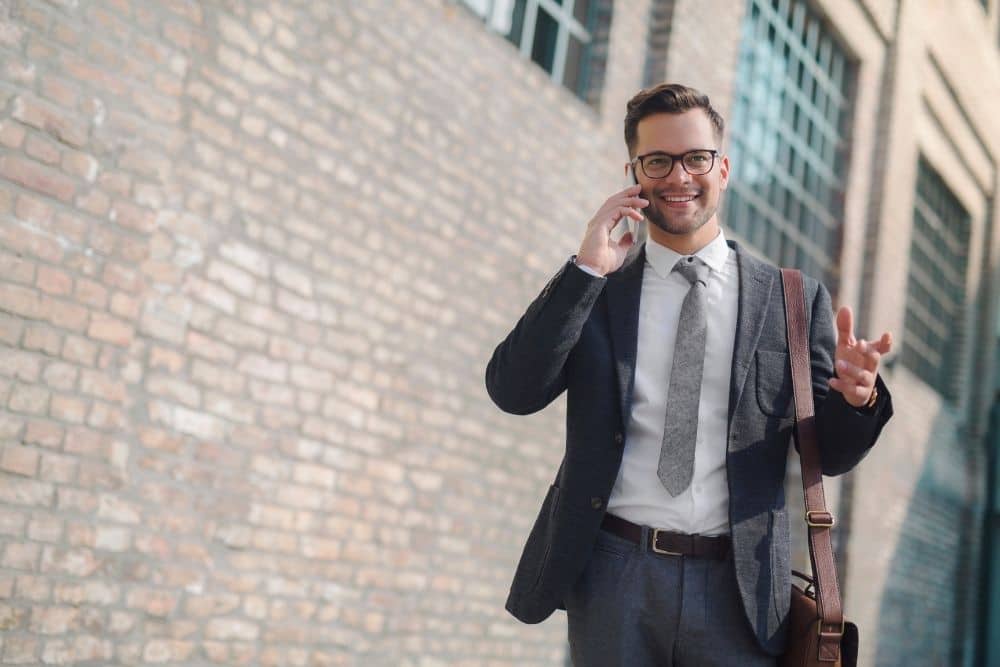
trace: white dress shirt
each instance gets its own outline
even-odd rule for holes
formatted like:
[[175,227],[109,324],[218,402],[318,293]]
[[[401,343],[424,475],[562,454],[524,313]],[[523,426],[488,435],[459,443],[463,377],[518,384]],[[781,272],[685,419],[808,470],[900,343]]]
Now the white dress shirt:
[[643,273],[639,314],[637,355],[631,414],[626,429],[626,438],[622,464],[608,503],[608,512],[636,523],[688,533],[716,535],[729,533],[728,492],[726,461],[730,382],[737,318],[739,280],[735,252],[728,247],[722,229],[716,238],[695,254],[710,267],[706,291],[707,319],[706,349],[698,415],[698,424],[692,484],[675,498],[670,495],[659,480],[657,470],[662,441],[674,346],[682,302],[691,286],[687,279],[671,270],[682,255],[648,238],[646,245],[646,263]]

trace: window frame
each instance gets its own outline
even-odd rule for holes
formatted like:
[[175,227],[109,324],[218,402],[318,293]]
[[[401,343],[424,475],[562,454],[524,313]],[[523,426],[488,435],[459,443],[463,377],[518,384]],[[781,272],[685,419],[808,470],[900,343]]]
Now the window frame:
[[[512,35],[509,28],[507,33],[501,32],[495,11],[502,0],[457,0],[464,6],[485,21],[488,30],[503,37],[517,48],[521,55],[545,71],[553,82],[568,89],[582,100],[587,101],[590,84],[592,49],[594,37],[593,31],[598,0],[590,0],[586,21],[589,25],[583,25],[576,19],[575,12],[577,0],[562,0],[562,5],[554,0],[525,0],[524,16],[519,35]],[[535,32],[539,12],[543,10],[555,21],[557,28],[551,71],[532,57],[535,43]],[[576,37],[582,45],[581,54],[580,73],[574,89],[564,81],[571,36]],[[512,12],[517,0],[509,0]]]

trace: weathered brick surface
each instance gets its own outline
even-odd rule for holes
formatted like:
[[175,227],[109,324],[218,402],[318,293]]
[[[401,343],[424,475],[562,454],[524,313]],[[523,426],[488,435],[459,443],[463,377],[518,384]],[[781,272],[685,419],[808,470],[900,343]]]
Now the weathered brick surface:
[[[565,619],[561,613],[541,626],[520,627],[502,608],[520,546],[561,455],[564,402],[531,419],[503,415],[490,404],[481,383],[488,355],[548,278],[576,248],[590,213],[621,185],[623,105],[643,82],[650,2],[616,2],[602,92],[593,108],[578,101],[456,2],[72,1],[17,0],[0,6],[0,662],[6,664],[211,665],[555,665],[564,659]],[[849,608],[876,624],[881,603],[891,620],[914,593],[894,579],[893,549],[926,527],[941,529],[976,498],[934,512],[925,498],[912,506],[920,525],[904,522],[927,449],[913,452],[910,442],[962,429],[961,416],[935,425],[906,418],[937,404],[919,387],[899,410],[911,429],[888,435],[855,484],[855,517],[887,508],[887,518],[851,532],[877,559],[850,554]],[[730,103],[740,18],[730,2],[676,0],[664,74],[706,88],[724,112]],[[868,200],[894,190],[891,173],[873,170],[872,151],[886,147],[904,160],[909,140],[859,119],[856,170],[878,178],[852,189],[850,233],[860,239]],[[867,280],[872,327],[898,323],[900,274],[883,284]],[[871,60],[860,82],[861,115],[878,111],[881,62]],[[847,248],[844,298],[862,293],[861,248]],[[955,83],[995,157],[995,130],[984,129],[983,101]],[[893,2],[872,2],[868,12],[884,39],[891,38]],[[905,261],[891,236],[872,249],[882,263]],[[900,456],[914,458],[896,487],[882,483]],[[855,3],[838,19],[845,34],[866,15]],[[893,231],[910,215],[905,207],[879,212]],[[948,45],[937,45],[943,69],[957,77]],[[918,102],[904,92],[892,114],[911,113]],[[946,456],[943,468],[962,482],[960,457]],[[861,601],[872,580],[885,590],[879,600]],[[952,579],[928,581],[932,595],[945,595]],[[888,665],[896,648],[868,649]],[[962,610],[941,602],[939,616],[958,617]],[[858,47],[859,56],[877,60],[886,54]]]

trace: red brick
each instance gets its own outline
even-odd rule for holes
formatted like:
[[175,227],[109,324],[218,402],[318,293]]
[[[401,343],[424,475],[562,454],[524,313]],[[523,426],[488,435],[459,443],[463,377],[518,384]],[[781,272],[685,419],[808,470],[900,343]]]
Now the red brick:
[[0,144],[9,148],[16,149],[20,147],[26,135],[26,131],[24,127],[18,124],[7,121],[0,123]]
[[35,475],[38,469],[38,452],[32,448],[15,445],[6,445],[0,452],[0,469],[12,473],[31,477]]
[[34,284],[35,268],[35,263],[25,258],[0,251],[0,274],[3,280],[28,285]]
[[25,349],[36,351],[41,351],[51,356],[56,356],[62,344],[60,333],[46,325],[37,323],[29,323],[26,328],[23,341],[23,345]]
[[93,156],[79,151],[65,150],[62,157],[61,167],[65,172],[89,183],[94,183],[98,172],[98,162]]
[[76,426],[69,429],[65,438],[64,447],[65,452],[85,455],[100,458],[106,456],[109,448],[108,435],[85,427]]
[[161,4],[170,11],[186,19],[186,21],[199,26],[203,23],[203,16],[200,3],[195,0],[166,0]]
[[49,165],[54,165],[59,163],[61,159],[61,154],[60,150],[56,144],[50,140],[42,138],[35,134],[28,136],[25,146],[25,153],[30,157]]
[[39,289],[50,294],[59,295],[68,295],[72,292],[73,280],[67,273],[58,269],[44,265],[40,265],[38,269],[36,284]]
[[89,63],[74,53],[63,51],[59,53],[60,63],[60,73],[64,74],[70,78],[84,85],[90,84],[97,90],[103,91],[110,95],[121,96],[127,91],[125,82],[102,69]]
[[59,361],[53,361],[48,363],[43,373],[43,379],[46,385],[51,388],[62,391],[73,391],[78,374],[77,368],[69,364]]
[[0,312],[0,342],[4,343],[12,347],[16,346],[22,335],[24,328],[24,320],[6,313]]
[[33,88],[36,77],[37,67],[31,62],[26,62],[16,55],[10,54],[5,54],[5,60],[3,63],[3,68],[0,74],[6,80],[19,85],[25,88]]
[[120,264],[112,262],[107,262],[102,279],[105,284],[110,287],[116,287],[127,292],[136,292],[140,284],[140,279],[136,271],[130,268]]
[[[55,216],[55,220],[52,226],[52,230],[62,238],[63,242],[67,241],[81,246],[85,245],[87,226],[87,222],[74,212],[58,211]],[[79,254],[71,255],[67,260],[67,266],[75,259],[79,260],[81,258],[86,259],[84,255]],[[83,271],[86,273],[94,273],[91,271]],[[79,266],[85,266],[82,262]]]
[[122,320],[101,312],[94,312],[88,331],[88,336],[93,339],[98,340],[122,347],[128,346],[131,342],[135,332],[135,327]]
[[57,19],[56,24],[52,29],[51,33],[54,39],[65,46],[72,47],[76,46],[80,43],[81,31],[77,26],[72,25],[66,21]]
[[81,302],[98,310],[103,309],[107,306],[108,300],[108,291],[104,286],[97,282],[86,278],[77,278],[74,298]]
[[82,210],[97,217],[104,217],[110,209],[110,199],[105,193],[98,189],[94,188],[87,191],[75,199],[75,205]]
[[150,233],[155,230],[156,225],[155,212],[134,205],[125,201],[116,201],[109,215],[111,219],[121,226],[141,232],[146,233]]
[[39,420],[32,420],[27,423],[26,431],[24,437],[24,442],[28,444],[36,444],[50,448],[56,448],[60,446],[64,435],[64,431],[62,427],[57,424],[51,422]]
[[50,106],[35,98],[24,96],[18,96],[14,101],[12,114],[13,118],[42,131],[46,132],[65,144],[78,148],[83,146],[88,140],[88,129],[85,123],[75,118],[69,113],[56,107]]
[[6,224],[0,225],[0,246],[27,256],[40,259],[51,264],[58,264],[64,259],[64,253],[58,241],[43,232],[31,229],[27,226],[19,224]]
[[41,456],[41,460],[38,478],[43,481],[51,482],[61,484],[68,484],[76,481],[78,464],[74,457],[46,453]]
[[87,366],[93,366],[95,362],[98,347],[95,343],[80,336],[70,335],[66,335],[62,351],[62,357],[68,361]]
[[53,397],[49,412],[50,416],[59,420],[77,424],[84,422],[87,411],[87,406],[86,402],[75,397],[57,395]]
[[78,101],[79,95],[76,87],[65,79],[52,74],[45,74],[40,81],[42,95],[56,104],[61,107],[71,109],[75,107]]
[[10,155],[5,155],[0,158],[0,176],[19,184],[27,188],[56,198],[65,202],[70,202],[77,188],[74,181],[60,172],[33,161],[28,160]]
[[90,369],[82,369],[80,375],[80,384],[79,389],[82,394],[94,396],[108,401],[119,402],[124,401],[126,394],[125,382],[102,371],[97,371]]
[[84,307],[73,302],[56,299],[48,296],[42,296],[42,306],[45,319],[54,325],[61,328],[76,332],[82,332],[86,330],[90,312]]

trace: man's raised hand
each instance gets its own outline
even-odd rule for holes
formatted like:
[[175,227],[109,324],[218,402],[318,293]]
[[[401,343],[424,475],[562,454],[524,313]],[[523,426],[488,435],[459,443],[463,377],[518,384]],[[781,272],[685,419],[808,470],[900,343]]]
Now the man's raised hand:
[[843,306],[837,312],[836,320],[838,333],[835,357],[835,376],[829,380],[829,386],[842,394],[847,402],[855,407],[864,407],[872,396],[881,357],[891,351],[892,335],[888,332],[883,333],[880,339],[874,342],[855,338],[853,332],[853,313],[849,307]]

